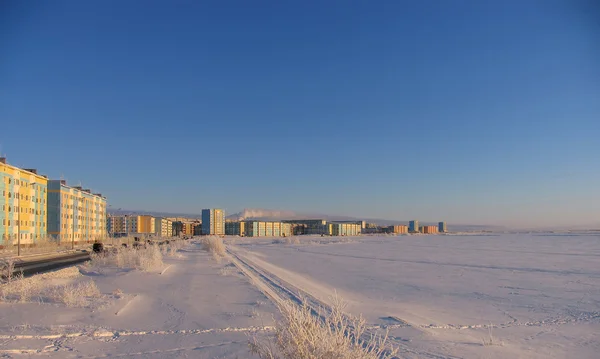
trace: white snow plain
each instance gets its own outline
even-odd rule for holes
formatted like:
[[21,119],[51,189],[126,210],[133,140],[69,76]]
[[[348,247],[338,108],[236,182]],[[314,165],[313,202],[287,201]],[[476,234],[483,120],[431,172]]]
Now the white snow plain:
[[302,236],[292,239],[273,239],[227,238],[229,255],[218,263],[195,242],[179,251],[179,256],[164,258],[165,266],[152,272],[106,267],[79,266],[80,276],[56,279],[61,284],[92,279],[103,294],[95,303],[81,308],[69,308],[62,304],[36,300],[26,303],[0,303],[0,357],[96,358],[103,357],[174,358],[248,358],[247,335],[267,335],[273,331],[273,316],[277,317],[274,301],[304,298],[312,305],[327,305],[336,293],[348,302],[347,313],[354,315],[362,314],[370,326],[370,333],[382,333],[389,329],[391,344],[400,348],[400,358],[597,358],[600,351],[600,239],[599,235],[504,234],[500,235],[436,235],[329,237]]
[[[362,314],[371,325],[390,329],[390,336],[401,349],[400,356],[410,358],[597,358],[600,351],[600,235],[510,234],[466,236],[441,235],[373,236],[347,238],[299,237],[301,244],[295,245],[272,244],[267,241],[238,242],[237,247],[257,265],[324,302],[336,291],[349,303],[348,311],[355,315]],[[327,243],[331,239],[350,243]]]

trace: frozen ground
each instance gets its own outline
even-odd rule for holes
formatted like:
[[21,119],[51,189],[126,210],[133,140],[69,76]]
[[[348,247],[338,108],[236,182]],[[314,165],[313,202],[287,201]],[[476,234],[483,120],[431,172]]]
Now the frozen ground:
[[369,333],[380,333],[389,328],[392,344],[399,346],[401,358],[596,358],[600,348],[600,237],[591,235],[492,235],[486,236],[366,236],[353,238],[301,237],[283,240],[227,238],[229,254],[219,264],[196,243],[190,244],[175,257],[165,257],[165,266],[149,272],[111,267],[85,266],[43,279],[48,286],[94,280],[102,295],[79,307],[69,307],[40,298],[23,303],[0,303],[0,357],[97,358],[102,357],[175,358],[248,358],[247,342],[249,334],[263,335],[272,331],[275,302],[285,299],[298,300],[305,298],[311,306],[328,306],[335,291],[347,301],[349,314],[363,314],[369,324]]
[[62,283],[92,279],[104,295],[89,306],[70,308],[58,303],[41,303],[34,297],[30,303],[0,303],[0,357],[15,357],[88,358],[111,357],[169,358],[178,357],[207,358],[248,358],[247,342],[249,333],[269,330],[275,308],[261,292],[253,288],[243,276],[226,261],[216,262],[195,243],[181,250],[178,258],[165,257],[165,266],[152,272],[106,267],[80,267],[81,275],[58,279]]
[[528,235],[359,237],[342,239],[351,243],[326,244],[328,237],[300,237],[301,244],[274,244],[270,240],[249,241],[235,240],[236,246],[232,247],[258,266],[325,303],[334,290],[349,302],[348,310],[355,314],[363,314],[371,325],[382,327],[388,325],[397,344],[405,348],[404,357],[519,358],[596,358],[600,349],[600,237],[591,235],[539,235]]

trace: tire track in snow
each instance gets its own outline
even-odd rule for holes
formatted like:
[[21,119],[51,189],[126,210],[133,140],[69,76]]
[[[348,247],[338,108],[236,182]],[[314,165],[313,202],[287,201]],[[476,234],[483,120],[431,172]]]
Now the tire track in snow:
[[[99,356],[100,355],[89,355],[85,357],[90,358],[100,358],[127,357],[154,354],[161,354],[174,353],[182,351],[190,351],[225,346],[233,344],[241,344],[246,342],[232,341],[231,341],[214,344],[200,345],[196,346],[167,349],[150,350],[141,352],[130,352],[122,354],[107,354]],[[8,349],[0,350],[0,355],[27,355],[29,356],[37,354],[42,355],[49,353],[59,351],[53,346],[47,346],[41,349],[32,349],[28,348],[18,349]],[[77,358],[81,358],[85,356],[78,355]]]
[[[253,263],[249,259],[233,249],[234,246],[227,246],[227,252],[232,262],[250,279],[251,283],[273,300],[277,306],[285,301],[282,296],[300,305],[305,301],[313,314],[322,318],[322,314],[319,308],[323,308],[326,312],[331,312],[331,307],[308,293],[283,280],[277,276],[261,268]],[[460,357],[433,353],[423,350],[414,349],[388,336],[388,342],[401,350],[406,354],[416,355],[420,358],[447,359],[455,359]],[[369,326],[362,340],[367,343],[371,336],[376,334],[377,329],[387,328],[391,329],[395,327],[406,326],[403,324],[398,325],[382,326]]]
[[247,332],[251,333],[267,331],[272,331],[276,328],[273,326],[268,326],[256,327],[253,326],[249,327],[231,327],[221,328],[201,329],[179,330],[159,330],[141,331],[119,330],[97,329],[99,330],[82,331],[67,333],[45,334],[0,334],[0,339],[11,340],[49,339],[72,338],[82,337],[99,338],[105,338],[109,337],[114,338],[132,336],[159,335],[197,335],[217,333],[238,332]]

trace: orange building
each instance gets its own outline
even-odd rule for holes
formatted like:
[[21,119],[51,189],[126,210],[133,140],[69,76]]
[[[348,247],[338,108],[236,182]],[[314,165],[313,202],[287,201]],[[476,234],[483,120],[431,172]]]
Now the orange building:
[[422,233],[427,234],[438,234],[438,227],[436,226],[423,226],[422,229]]
[[404,225],[393,225],[395,226],[390,226],[388,227],[390,232],[392,233],[399,234],[407,234],[408,232],[408,226]]

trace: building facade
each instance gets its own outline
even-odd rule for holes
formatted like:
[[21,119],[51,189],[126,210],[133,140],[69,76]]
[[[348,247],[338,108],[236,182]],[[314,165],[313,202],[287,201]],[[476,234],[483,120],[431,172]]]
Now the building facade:
[[70,241],[75,242],[92,241],[106,237],[106,198],[99,194],[94,194],[88,189],[84,189],[81,187],[71,187],[63,180],[50,180],[48,183],[48,209],[47,214],[48,230],[48,234],[60,241]]
[[223,209],[202,209],[202,235],[225,235],[225,215]]
[[392,225],[394,226],[389,226],[388,229],[390,233],[401,234],[405,234],[409,232],[409,230],[408,226],[404,225]]
[[155,223],[156,222],[155,217],[148,215],[135,215],[133,216],[127,216],[126,218],[128,233],[131,234],[154,234],[156,226]]
[[246,236],[246,222],[242,221],[233,221],[231,222],[225,222],[225,234],[227,235]]
[[447,233],[447,227],[446,222],[439,222],[438,225],[438,231],[441,233]]
[[167,218],[155,217],[155,228],[154,232],[157,236],[164,237],[172,237],[173,235],[173,230],[172,221]]
[[244,228],[244,236],[253,237],[277,237],[288,236],[292,235],[292,226],[290,223],[280,222],[249,221],[248,221],[239,223],[244,223],[242,228]]
[[422,226],[421,228],[421,232],[425,234],[437,234],[438,232],[438,227],[436,226]]
[[417,220],[411,220],[409,223],[409,233],[419,233],[420,229],[419,225],[419,221]]
[[38,175],[36,169],[23,169],[6,164],[6,158],[2,157],[0,163],[0,246],[8,246],[17,245],[20,239],[20,244],[31,245],[37,240],[47,236],[47,187],[48,181],[46,176]]
[[360,223],[343,223],[333,222],[330,223],[331,229],[331,235],[336,236],[356,236],[360,234],[362,227]]
[[114,237],[118,237],[127,235],[126,217],[124,216],[107,216],[107,232],[109,236]]

